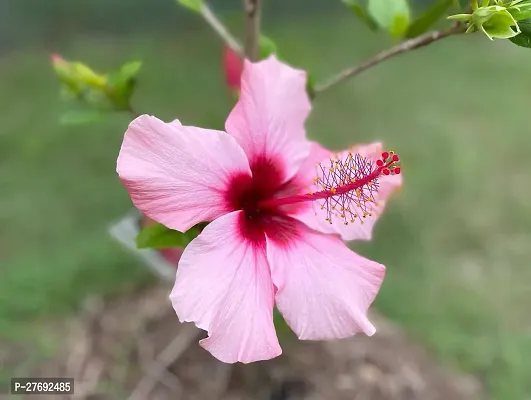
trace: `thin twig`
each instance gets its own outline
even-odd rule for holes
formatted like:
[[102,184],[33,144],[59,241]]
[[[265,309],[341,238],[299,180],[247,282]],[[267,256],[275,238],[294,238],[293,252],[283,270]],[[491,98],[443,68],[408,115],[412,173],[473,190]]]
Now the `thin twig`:
[[345,69],[325,82],[316,86],[314,91],[318,93],[325,91],[349,78],[353,77],[374,66],[388,59],[398,55],[427,45],[444,38],[457,34],[464,33],[465,27],[461,24],[457,24],[446,30],[429,32],[415,38],[404,41],[398,45],[377,54],[373,57],[358,65]]
[[143,400],[148,399],[150,394],[158,383],[164,376],[167,370],[185,351],[190,345],[199,335],[201,331],[192,326],[184,325],[182,330],[158,356],[153,362],[146,372],[146,374],[139,382],[127,400]]
[[230,48],[241,56],[243,56],[243,52],[242,48],[240,44],[217,17],[209,6],[204,2],[201,8],[201,15],[205,20],[222,39],[225,43]]
[[261,0],[243,0],[244,4],[245,18],[245,55],[249,60],[254,61],[258,60],[259,54],[259,45],[261,18]]

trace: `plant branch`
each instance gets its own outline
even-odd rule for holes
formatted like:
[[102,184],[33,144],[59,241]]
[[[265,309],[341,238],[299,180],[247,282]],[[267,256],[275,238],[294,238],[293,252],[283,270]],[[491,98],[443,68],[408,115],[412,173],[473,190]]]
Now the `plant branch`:
[[242,47],[238,41],[234,37],[217,17],[209,6],[204,2],[201,8],[201,15],[205,20],[221,38],[225,43],[230,48],[241,56],[243,56],[243,52]]
[[447,37],[458,34],[464,33],[466,28],[463,24],[458,23],[446,30],[429,32],[415,38],[404,41],[398,45],[377,54],[373,57],[359,64],[344,70],[323,83],[315,86],[315,92],[320,93],[325,91],[336,85],[369,69],[386,60],[398,55],[427,45]]
[[262,0],[243,0],[244,4],[245,18],[245,55],[249,60],[254,61],[258,60],[259,56],[259,42],[260,34],[261,12],[261,4]]

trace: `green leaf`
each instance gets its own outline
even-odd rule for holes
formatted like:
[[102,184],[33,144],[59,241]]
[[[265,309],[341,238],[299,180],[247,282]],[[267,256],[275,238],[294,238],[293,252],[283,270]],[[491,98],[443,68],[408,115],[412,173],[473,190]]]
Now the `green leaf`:
[[59,121],[61,125],[78,125],[91,123],[100,122],[107,118],[109,114],[101,110],[75,110],[67,112],[61,116]]
[[268,58],[271,54],[277,54],[277,47],[273,40],[268,37],[264,35],[260,35],[259,42],[260,55],[260,59],[264,59]]
[[454,0],[439,0],[427,10],[420,17],[413,21],[407,30],[406,35],[407,38],[413,38],[418,36],[425,32],[436,22],[441,18],[448,8],[450,8]]
[[276,332],[279,339],[280,340],[281,340],[286,337],[292,336],[293,332],[290,328],[285,321],[283,317],[276,307],[274,307],[273,314],[273,320]]
[[133,61],[125,64],[115,73],[111,76],[109,84],[112,89],[109,94],[117,109],[128,109],[130,103],[130,99],[136,86],[137,80],[136,78],[142,66],[142,61]]
[[308,72],[307,75],[307,81],[306,90],[311,101],[312,100],[315,98],[315,80],[313,76],[313,75]]
[[137,248],[141,249],[148,248],[153,248],[158,249],[178,247],[183,248],[187,246],[193,239],[199,235],[200,230],[196,225],[189,230],[183,233],[178,231],[172,230],[161,224],[155,223],[157,224],[152,225],[141,230],[137,237],[136,242]]
[[513,17],[515,20],[520,21],[526,19],[531,18],[531,3],[525,3],[523,4],[519,4],[515,6],[511,7],[507,9]]
[[375,31],[379,28],[376,22],[356,0],[343,0],[343,3],[353,11],[371,30]]
[[394,36],[399,37],[403,36],[405,34],[410,22],[410,11],[407,0],[369,0],[368,6],[368,10],[370,14],[378,24],[381,27],[385,29]]
[[140,70],[142,66],[142,61],[131,61],[133,62],[128,62],[121,67],[118,73],[118,78],[123,81],[132,79],[136,77],[140,71]]
[[470,0],[456,0],[457,5],[458,5],[461,10],[469,10],[471,6]]
[[200,13],[203,6],[203,0],[176,0],[180,5],[190,10],[195,12]]
[[527,48],[531,48],[531,18],[524,20],[518,22],[518,25],[521,31],[521,33],[509,39],[511,42],[518,46]]

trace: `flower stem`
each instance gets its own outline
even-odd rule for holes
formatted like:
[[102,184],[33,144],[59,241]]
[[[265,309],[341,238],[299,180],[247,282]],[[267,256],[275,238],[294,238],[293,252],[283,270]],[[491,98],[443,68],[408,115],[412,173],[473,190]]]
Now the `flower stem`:
[[315,93],[320,93],[325,91],[336,85],[369,69],[386,60],[398,55],[427,45],[439,40],[457,34],[465,33],[465,25],[458,23],[448,29],[441,31],[432,31],[412,39],[404,41],[398,45],[377,54],[373,57],[357,65],[348,68],[342,71],[325,82],[315,87]]
[[252,61],[257,61],[259,57],[259,43],[261,19],[261,4],[262,0],[243,0],[244,5],[245,17],[245,57]]
[[221,38],[225,43],[230,48],[241,56],[243,56],[243,50],[240,44],[223,24],[217,17],[210,7],[204,2],[201,9],[201,15],[205,20]]

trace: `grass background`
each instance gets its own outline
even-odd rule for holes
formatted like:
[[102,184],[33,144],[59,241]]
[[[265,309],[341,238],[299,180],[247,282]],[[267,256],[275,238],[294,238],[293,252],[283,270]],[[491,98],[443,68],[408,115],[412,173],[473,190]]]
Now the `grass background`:
[[[449,39],[382,64],[349,83],[317,96],[307,134],[332,148],[381,139],[402,157],[405,183],[378,224],[373,242],[354,245],[361,253],[387,265],[387,277],[375,306],[431,349],[439,359],[480,376],[494,400],[531,400],[531,324],[529,314],[531,275],[529,267],[531,234],[529,105],[531,101],[531,51],[476,36]],[[118,115],[105,123],[73,127],[59,127],[58,118],[65,106],[59,99],[57,83],[49,66],[48,53],[38,46],[26,46],[0,58],[0,120],[0,336],[6,344],[22,341],[36,347],[41,356],[50,356],[60,340],[39,329],[41,321],[72,315],[85,297],[94,293],[115,294],[153,282],[153,277],[107,235],[108,225],[123,215],[132,205],[115,175],[115,159],[130,116]],[[145,61],[140,84],[134,100],[137,109],[167,119],[179,117],[183,123],[219,128],[233,103],[224,86],[220,63],[221,49],[207,28],[198,26],[186,38],[83,36],[63,38],[59,51],[70,59],[81,59],[103,72],[136,57]],[[266,24],[266,31],[278,44],[281,54],[295,65],[309,69],[317,78],[324,78],[342,67],[363,59],[390,44],[389,40],[369,32],[347,16],[340,18],[320,17]],[[10,376],[11,366],[1,371]]]

